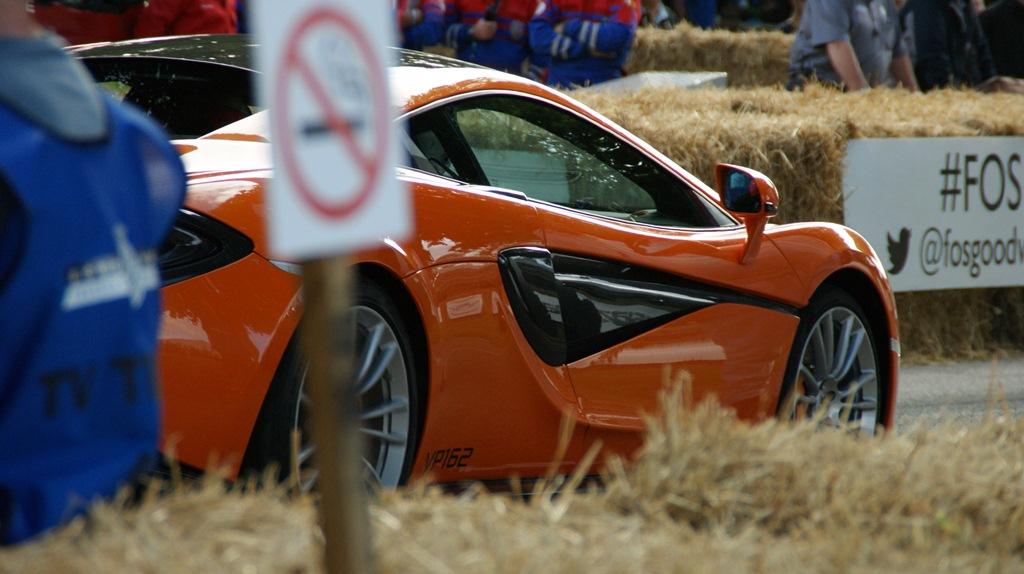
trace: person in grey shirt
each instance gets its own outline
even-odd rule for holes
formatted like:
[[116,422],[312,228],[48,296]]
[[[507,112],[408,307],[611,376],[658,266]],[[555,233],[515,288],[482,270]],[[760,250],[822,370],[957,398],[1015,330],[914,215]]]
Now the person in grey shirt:
[[852,91],[897,83],[912,91],[916,91],[918,87],[903,41],[897,11],[893,0],[807,0],[790,54],[790,61],[788,89],[800,88],[810,77]]

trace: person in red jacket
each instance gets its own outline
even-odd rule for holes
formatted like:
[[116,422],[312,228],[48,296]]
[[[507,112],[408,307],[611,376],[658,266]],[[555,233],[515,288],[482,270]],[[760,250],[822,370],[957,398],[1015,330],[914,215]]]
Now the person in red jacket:
[[147,37],[196,34],[222,34],[235,33],[237,29],[237,16],[235,0],[148,0],[140,14],[135,29],[135,37]]
[[393,0],[401,38],[401,46],[406,49],[421,50],[426,46],[440,44],[444,33],[445,15],[445,0]]
[[33,7],[35,21],[63,38],[70,45],[122,40],[131,38],[143,0],[34,0]]

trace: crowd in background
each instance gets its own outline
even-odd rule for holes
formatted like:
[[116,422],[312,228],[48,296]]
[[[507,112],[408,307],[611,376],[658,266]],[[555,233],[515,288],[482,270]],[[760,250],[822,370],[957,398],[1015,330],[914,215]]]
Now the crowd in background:
[[1001,0],[987,7],[982,0],[806,0],[802,6],[791,55],[788,88],[794,89],[811,79],[853,90],[882,86],[899,85],[912,90],[951,87],[973,87],[988,91],[1021,91],[1021,84],[1010,78],[1024,78],[1024,0]]
[[[956,0],[392,0],[402,47],[419,50],[437,45],[448,46],[459,58],[562,87],[585,86],[620,77],[638,26],[672,27],[682,18],[699,27],[773,27],[796,34],[791,54],[789,88],[796,89],[810,79],[852,90],[885,85],[927,90],[938,87],[961,86],[997,89],[1005,76],[1024,78],[1024,0]],[[245,0],[34,0],[35,18],[73,44],[167,35],[247,31]]]
[[37,21],[65,38],[69,44],[79,44],[160,36],[205,33],[233,33],[238,31],[238,6],[234,0],[35,0],[32,8]]

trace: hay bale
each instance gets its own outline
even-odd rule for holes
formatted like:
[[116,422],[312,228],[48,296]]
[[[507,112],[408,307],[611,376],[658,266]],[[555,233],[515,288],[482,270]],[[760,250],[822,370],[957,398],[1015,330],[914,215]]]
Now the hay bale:
[[[793,93],[777,88],[757,88],[697,91],[649,89],[623,94],[578,89],[572,94],[654,145],[704,181],[713,181],[714,164],[723,162],[746,165],[765,173],[778,185],[783,200],[778,222],[813,221],[842,222],[842,164],[848,139],[876,137],[936,137],[1024,135],[1024,98],[1016,95],[943,90],[918,95],[899,90],[875,90],[848,95],[822,86],[811,86],[803,92]],[[1024,288],[1005,289],[902,293],[897,296],[904,350],[912,358],[950,358],[983,356],[995,350],[1024,350]]]
[[683,22],[671,30],[648,28],[638,29],[632,52],[626,67],[629,72],[654,71],[727,71],[730,86],[744,87],[755,86],[768,86],[785,83],[792,36],[774,31],[758,31],[736,32],[718,29],[704,30]]
[[320,571],[321,536],[316,526],[316,507],[310,498],[289,498],[284,487],[228,490],[223,480],[210,476],[199,484],[180,483],[169,489],[158,486],[148,491],[140,504],[129,506],[127,493],[114,502],[100,502],[91,506],[88,517],[81,517],[31,543],[7,549],[0,547],[0,573],[44,572],[49,573],[113,573],[280,572],[299,573]]
[[[369,506],[376,564],[380,572],[693,572],[697,573],[832,572],[1020,572],[1024,564],[1024,421],[992,418],[973,428],[942,426],[869,439],[844,432],[827,432],[810,423],[745,425],[710,402],[688,411],[676,392],[663,400],[664,414],[650,420],[647,440],[634,463],[609,462],[604,491],[568,492],[556,497],[541,489],[528,501],[474,489],[457,498],[424,486],[383,494]],[[196,488],[186,486],[134,508],[105,503],[93,506],[90,526],[81,520],[35,543],[0,551],[0,572],[320,572],[322,543],[310,497],[289,497],[281,488],[237,494],[213,482]]]
[[804,92],[790,92],[777,88],[759,88],[693,91],[651,88],[628,93],[608,93],[590,89],[575,90],[572,95],[634,132],[706,182],[712,180],[716,162],[739,163],[760,170],[773,179],[783,195],[779,222],[819,220],[842,222],[842,163],[848,139],[876,137],[926,137],[1024,135],[1024,98],[1014,95],[942,90],[920,95],[898,90],[875,90],[848,95],[822,86],[809,86]]
[[[648,71],[727,71],[729,85],[738,87],[767,86],[786,83],[789,51],[793,36],[775,31],[756,31],[736,32],[720,29],[704,30],[682,22],[673,29],[638,28],[626,68],[628,73]],[[454,58],[454,50],[445,46],[428,46],[424,51]]]

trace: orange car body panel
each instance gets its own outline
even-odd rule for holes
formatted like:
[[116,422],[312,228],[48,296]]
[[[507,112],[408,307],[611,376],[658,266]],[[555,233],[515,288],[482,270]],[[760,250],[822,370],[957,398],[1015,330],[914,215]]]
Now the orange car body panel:
[[588,424],[587,445],[599,440],[605,445],[604,455],[615,454],[630,456],[641,443],[645,415],[658,412],[660,395],[676,384],[686,384],[684,398],[696,404],[714,395],[717,401],[735,410],[740,418],[750,421],[762,420],[775,412],[788,354],[799,321],[797,317],[763,309],[722,303],[694,313],[612,348],[568,365],[572,382],[580,397],[580,405]]
[[273,267],[257,255],[252,254],[214,272],[162,288],[163,306],[158,363],[160,371],[164,401],[164,452],[173,452],[183,463],[203,468],[212,462],[225,465],[234,474],[237,470],[262,401],[289,339],[299,319],[298,284],[293,276]]
[[712,285],[735,288],[742,285],[742,291],[786,304],[806,302],[807,288],[791,267],[786,257],[773,245],[764,245],[755,260],[745,265],[739,263],[747,233],[742,227],[710,230],[688,230],[638,225],[623,221],[580,213],[566,208],[545,205],[538,208],[544,227],[548,247],[553,250],[613,260],[626,261],[649,268],[670,273]]
[[571,380],[580,398],[580,406],[589,425],[617,430],[643,430],[643,413],[651,414],[658,410],[658,394],[682,372],[687,372],[693,400],[698,402],[713,394],[747,420],[759,420],[774,413],[790,347],[799,321],[798,317],[760,308],[724,303],[698,311],[614,347],[569,364]]
[[[630,453],[640,441],[641,411],[653,411],[667,373],[675,369],[691,372],[696,399],[713,393],[748,419],[759,420],[773,412],[799,316],[770,307],[803,307],[823,281],[842,269],[854,269],[874,285],[888,318],[891,340],[898,341],[894,312],[884,271],[864,239],[843,227],[815,224],[768,227],[759,254],[748,264],[739,263],[747,233],[742,225],[716,230],[666,229],[610,219],[491,192],[416,171],[399,169],[399,179],[411,187],[415,218],[415,235],[400,241],[389,240],[352,256],[353,263],[379,265],[398,279],[414,301],[426,330],[430,382],[425,426],[412,474],[444,481],[544,474],[557,447],[563,415],[577,420],[561,470],[569,470],[597,438],[605,442],[609,452]],[[271,175],[266,115],[262,113],[180,146],[191,175],[187,207],[227,223],[253,239],[255,253],[227,267],[164,289],[166,311],[162,334],[161,366],[166,402],[166,433],[178,437],[176,452],[185,462],[202,467],[215,452],[235,473],[278,361],[297,327],[301,311],[298,278],[274,267],[264,228],[265,188]],[[561,367],[552,367],[537,358],[513,317],[496,260],[502,248],[532,246],[567,253],[636,264],[765,300],[767,306],[721,304],[687,315],[603,351]],[[555,91],[502,73],[473,69],[458,70],[401,68],[395,71],[395,104],[409,112],[444,99],[480,91],[511,91],[549,100],[597,123],[650,156],[715,203],[719,195],[657,151],[592,110]],[[437,451],[473,448],[463,466],[435,459]],[[890,369],[890,393],[896,392],[896,367]]]
[[[642,430],[642,413],[656,411],[658,394],[672,371],[686,370],[693,376],[695,400],[702,398],[713,390],[722,402],[736,408],[744,418],[758,419],[777,406],[764,397],[777,397],[785,369],[785,361],[800,319],[793,314],[744,305],[722,304],[685,316],[617,346],[571,364],[569,369],[587,423],[602,428]],[[723,230],[686,230],[639,226],[602,217],[575,214],[563,207],[540,206],[548,247],[554,251],[632,263],[710,285],[731,288],[742,285],[746,293],[787,304],[797,303],[807,290],[776,246],[767,242],[755,259],[746,265],[739,262],[747,234],[741,227]]]
[[[551,367],[538,359],[520,332],[510,309],[496,262],[441,264],[413,275],[405,281],[424,315],[432,318],[425,322],[430,346],[430,384],[425,427],[412,476],[427,476],[442,482],[522,476],[539,476],[545,473],[558,446],[562,417],[566,414],[578,418],[577,407],[565,367]],[[583,454],[584,425],[575,426],[561,468],[569,471]],[[434,460],[437,453],[453,448],[474,450],[465,467],[447,466]]]

